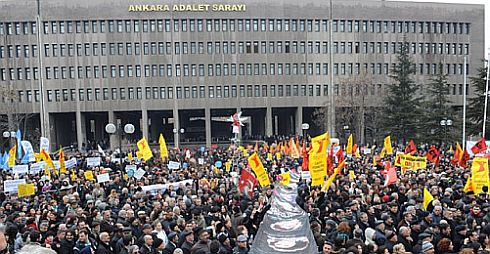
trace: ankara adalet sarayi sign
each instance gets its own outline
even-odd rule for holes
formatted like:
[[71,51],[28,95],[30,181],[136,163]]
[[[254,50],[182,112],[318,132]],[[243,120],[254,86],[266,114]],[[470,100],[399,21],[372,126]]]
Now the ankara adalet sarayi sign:
[[137,4],[133,5],[128,5],[128,12],[245,12],[247,8],[246,4],[170,4]]

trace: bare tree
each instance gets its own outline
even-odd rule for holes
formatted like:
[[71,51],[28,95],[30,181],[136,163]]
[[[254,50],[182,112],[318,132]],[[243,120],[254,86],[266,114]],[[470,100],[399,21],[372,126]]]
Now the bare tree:
[[[342,131],[340,137],[346,138],[347,134],[352,133],[356,138],[358,143],[366,144],[366,138],[365,136],[366,130],[371,134],[371,139],[375,138],[377,126],[375,111],[368,98],[370,89],[374,89],[373,79],[371,75],[365,72],[361,73],[362,74],[343,77],[339,78],[339,85],[334,86],[336,97],[336,129]],[[327,106],[316,109],[313,114],[313,117],[315,124],[323,129],[326,129],[327,117]],[[344,132],[344,126],[348,126],[348,132]],[[366,123],[366,119],[370,119],[367,125]]]

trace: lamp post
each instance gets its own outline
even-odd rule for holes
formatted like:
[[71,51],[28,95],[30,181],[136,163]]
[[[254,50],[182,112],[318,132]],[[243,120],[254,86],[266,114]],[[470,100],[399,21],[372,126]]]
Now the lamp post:
[[344,125],[343,127],[345,134],[346,142],[347,144],[347,140],[350,134],[350,127],[348,125]]
[[122,126],[119,123],[117,128],[116,125],[112,123],[108,123],[105,127],[105,131],[109,134],[111,135],[115,134],[118,135],[119,143],[119,153],[120,163],[122,166],[122,153],[122,138],[124,134],[133,134],[135,130],[135,129],[134,125],[129,123],[125,125],[123,129],[119,128]]
[[440,121],[440,125],[443,126],[444,126],[444,140],[447,145],[447,130],[448,126],[451,126],[452,124],[452,120],[450,119],[444,119]]
[[[173,128],[173,132],[175,137],[176,137],[176,140],[174,141],[175,145],[176,148],[179,149],[180,140],[180,136],[184,136],[183,135],[185,132],[186,131],[182,128],[179,130],[175,128]],[[179,136],[179,132],[180,130],[180,134]]]
[[7,141],[9,144],[9,146],[13,145],[10,143],[12,138],[16,138],[16,132],[14,131],[4,131],[2,135],[3,135],[3,137],[7,139]]
[[306,132],[310,127],[308,123],[303,123],[302,125],[303,139],[306,140]]

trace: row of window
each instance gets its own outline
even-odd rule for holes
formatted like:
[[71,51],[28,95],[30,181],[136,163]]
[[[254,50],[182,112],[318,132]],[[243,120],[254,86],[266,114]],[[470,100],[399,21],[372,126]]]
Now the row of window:
[[[240,64],[207,64],[207,68],[205,64],[176,64],[174,67],[172,64],[120,65],[84,66],[75,66],[45,67],[45,79],[51,79],[117,78],[132,77],[171,77],[175,75],[176,77],[217,76],[287,75],[328,75],[329,72],[328,63],[246,63]],[[358,75],[362,73],[366,73],[374,75],[388,75],[396,64],[382,63],[334,63],[333,70],[333,75]],[[38,67],[30,68],[0,68],[0,80],[3,81],[9,80],[13,81],[18,80],[37,80],[39,77]],[[434,63],[430,64],[426,64],[420,63],[413,66],[418,74],[439,74],[438,64]],[[444,74],[453,75],[463,75],[463,64],[455,64],[445,64],[444,70]],[[465,67],[469,70],[469,64]]]
[[[108,20],[42,21],[42,30],[43,34],[88,33],[107,33],[172,32],[253,32],[327,32],[330,24],[327,19],[159,19],[155,20]],[[447,34],[470,34],[470,23],[448,22],[410,21],[366,20],[332,20],[333,32],[393,33],[424,33]],[[7,35],[36,34],[36,22],[10,22],[0,23],[0,35]]]
[[[173,46],[171,42],[155,42],[133,43],[129,42],[125,43],[95,43],[73,44],[44,44],[44,57],[53,57],[94,56],[119,55],[161,55],[184,54],[258,54],[279,54],[283,53],[290,54],[328,54],[328,42],[324,41],[268,41],[248,41],[230,42],[224,41],[220,42],[175,42]],[[333,53],[336,54],[393,54],[397,53],[403,42],[342,42],[333,42]],[[436,54],[469,55],[470,48],[469,44],[457,43],[417,43],[408,43],[410,54]],[[5,46],[0,46],[0,58],[22,58],[37,57],[37,45],[9,45]]]
[[[194,86],[176,87],[175,95],[177,99],[218,98],[256,97],[280,97],[313,96],[328,96],[328,85],[318,85],[238,85],[226,86]],[[148,100],[152,99],[156,100],[163,99],[174,99],[174,87],[145,87],[145,89],[138,87],[122,88],[66,89],[47,90],[47,102],[76,101],[136,100],[142,100],[144,94],[144,99]],[[334,94],[340,96],[358,96],[362,95],[369,96],[381,95],[384,93],[385,85],[379,84],[360,86],[361,85],[351,86],[334,84]],[[40,98],[39,90],[28,90],[26,91],[18,91],[17,98],[19,102],[39,102]],[[448,89],[449,95],[463,95],[463,84],[449,84]]]

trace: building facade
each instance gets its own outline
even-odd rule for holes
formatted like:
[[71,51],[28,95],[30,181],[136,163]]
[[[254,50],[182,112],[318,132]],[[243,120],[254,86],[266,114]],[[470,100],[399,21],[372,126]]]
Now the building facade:
[[[450,97],[454,105],[462,105],[464,58],[470,75],[480,66],[484,57],[484,5],[378,1],[291,1],[226,1],[209,3],[191,2],[184,4],[171,2],[115,0],[105,1],[40,1],[37,6],[31,1],[0,1],[0,86],[2,93],[0,112],[6,129],[19,125],[28,133],[48,136],[54,146],[76,144],[110,143],[114,148],[118,137],[108,135],[103,128],[108,123],[136,125],[136,132],[125,139],[135,139],[145,135],[152,142],[157,142],[159,133],[163,133],[168,141],[200,141],[208,145],[231,136],[231,124],[222,120],[239,110],[248,118],[243,135],[255,136],[300,134],[302,122],[313,125],[313,112],[320,107],[330,107],[332,100],[336,107],[359,105],[370,107],[380,106],[386,88],[392,81],[388,75],[396,59],[396,53],[400,44],[407,41],[417,70],[415,81],[427,85],[429,77],[439,71],[438,64],[442,63],[444,72],[448,74]],[[338,132],[343,124],[332,120],[328,123]],[[474,90],[469,86],[466,92],[471,96]]]

